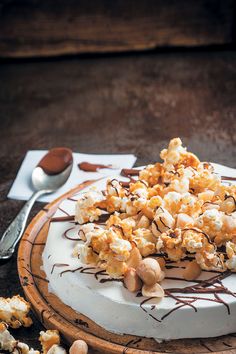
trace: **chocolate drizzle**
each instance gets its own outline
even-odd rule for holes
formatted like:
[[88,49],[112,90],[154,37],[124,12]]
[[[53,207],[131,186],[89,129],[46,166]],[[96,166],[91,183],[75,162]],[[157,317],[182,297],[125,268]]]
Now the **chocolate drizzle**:
[[124,188],[129,188],[131,182],[129,181],[119,181],[119,184]]
[[[236,298],[236,294],[228,289],[222,282],[222,280],[233,274],[229,271],[221,273],[219,272],[214,276],[206,280],[197,280],[191,281],[195,284],[181,288],[169,288],[165,289],[165,297],[169,297],[175,300],[175,306],[169,311],[163,315],[160,319],[154,318],[156,320],[160,322],[162,321],[174,312],[184,307],[191,307],[197,313],[197,308],[194,304],[197,300],[219,303],[225,306],[227,311],[228,315],[230,315],[230,308],[226,301],[223,300],[220,296],[220,294],[227,294],[232,296]],[[141,309],[147,313],[150,317],[154,317],[142,306],[155,297],[151,297],[143,300],[140,304]],[[164,278],[177,281],[187,281],[182,278],[174,277],[168,277]],[[204,294],[212,294],[213,298],[208,297],[204,297]],[[136,295],[136,297],[141,297],[142,295],[139,291]],[[151,306],[152,311],[155,307]]]
[[58,217],[52,217],[50,220],[50,222],[61,222],[70,221],[74,221],[75,216],[73,215],[67,215],[69,216],[66,216],[62,217],[64,216]]
[[138,176],[140,171],[142,170],[134,169],[122,169],[121,172],[121,176],[127,177],[130,178],[132,176]]
[[[80,267],[73,269],[67,269],[63,271],[60,273],[60,277],[64,274],[69,272],[74,273],[78,271],[82,274],[93,275],[96,280],[100,283],[113,282],[121,282],[124,280],[121,278],[110,278],[110,277],[105,271],[100,269],[98,271],[97,269],[99,268],[95,267],[86,267],[80,266]],[[98,278],[101,277],[101,279]]]
[[221,180],[227,180],[236,181],[236,177],[222,176],[221,175]]
[[[79,237],[77,238],[69,237],[68,234],[69,232],[75,228],[76,227],[72,227],[64,231],[63,235],[66,239],[74,241],[78,241],[83,240]],[[80,232],[81,231],[83,230],[79,230],[78,232],[78,236]]]
[[109,164],[110,165],[99,164],[95,164],[87,162],[82,162],[78,164],[79,169],[86,172],[96,172],[100,170],[101,169],[111,169],[115,168],[113,166]]
[[[212,293],[214,294],[218,292],[232,295],[236,298],[236,295],[223,286],[221,280],[226,278],[227,277],[232,274],[230,271],[225,271],[227,272],[217,274],[217,275],[207,280],[203,280],[198,284],[190,286],[183,288],[173,288],[165,289],[169,292],[174,293],[207,293],[211,294]],[[221,286],[216,286],[213,285],[216,283],[220,283]],[[214,286],[213,289],[209,286]]]
[[100,283],[113,282],[122,282],[124,281],[120,278],[104,278],[99,281]]
[[156,321],[159,322],[161,322],[161,320],[160,320],[151,314],[149,313],[148,312],[143,306],[144,304],[151,300],[156,299],[156,297],[151,297],[144,299],[140,304],[140,308],[145,312]]
[[[122,353],[125,354],[127,353],[125,352],[127,352],[129,348],[133,348],[133,344],[134,345],[136,345],[142,341],[142,338],[137,338],[139,339],[132,339],[126,343],[128,344],[125,345],[125,348],[124,348]],[[132,347],[129,346],[131,346],[132,344]]]
[[49,283],[49,281],[45,278],[39,275],[33,273],[28,269],[25,267],[21,267],[23,268],[34,278],[36,278],[46,282]]
[[72,216],[70,214],[60,207],[57,208],[66,215],[68,216]]
[[51,273],[52,275],[55,268],[56,267],[62,267],[69,266],[69,264],[63,263],[56,263],[52,266]]
[[[159,217],[160,221],[163,225],[165,227],[169,229],[170,229],[170,227],[164,223],[161,217],[160,218]],[[176,237],[174,234],[174,239]],[[171,235],[171,237],[172,237],[172,236]]]
[[160,234],[162,233],[159,228],[157,223],[154,219],[153,222],[155,226],[156,226],[157,230]]

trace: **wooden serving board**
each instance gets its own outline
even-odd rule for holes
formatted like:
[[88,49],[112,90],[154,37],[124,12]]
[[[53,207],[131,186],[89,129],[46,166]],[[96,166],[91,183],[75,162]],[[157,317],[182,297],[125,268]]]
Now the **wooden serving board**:
[[72,343],[76,339],[82,339],[86,341],[91,349],[90,353],[97,351],[104,353],[114,354],[123,353],[123,354],[178,353],[186,354],[191,353],[197,354],[202,353],[236,354],[236,334],[227,335],[218,338],[174,340],[157,344],[156,340],[128,335],[118,335],[105,330],[89,319],[61,302],[57,297],[48,291],[48,282],[42,269],[42,261],[41,257],[46,241],[50,219],[55,212],[59,204],[65,199],[71,196],[92,183],[92,181],[88,181],[78,186],[46,206],[37,215],[32,221],[26,230],[20,244],[18,254],[18,270],[21,283],[26,296],[30,302],[34,311],[44,326],[49,329],[58,329],[63,337],[68,343]]

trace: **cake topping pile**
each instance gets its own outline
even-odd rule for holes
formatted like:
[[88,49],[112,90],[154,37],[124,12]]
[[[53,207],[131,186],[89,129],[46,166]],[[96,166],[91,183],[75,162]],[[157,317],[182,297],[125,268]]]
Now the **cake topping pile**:
[[[95,265],[102,268],[113,278],[124,277],[126,286],[132,291],[136,291],[144,283],[142,290],[143,295],[152,291],[161,293],[159,284],[164,277],[163,266],[157,262],[163,262],[157,255],[164,255],[166,260],[179,261],[190,255],[195,259],[184,272],[187,279],[199,277],[202,269],[222,272],[226,270],[236,271],[236,185],[223,185],[219,176],[214,173],[211,163],[200,162],[198,158],[183,147],[180,138],[171,140],[167,149],[162,150],[160,156],[163,162],[148,166],[139,173],[138,180],[131,179],[128,187],[124,187],[118,180],[108,180],[105,191],[92,190],[81,195],[76,206],[75,221],[81,224],[80,236],[84,243],[78,243],[73,253],[80,258],[83,263]],[[140,269],[144,269],[154,276],[150,282],[141,274]],[[97,222],[103,214],[108,216],[107,221],[102,225]]]

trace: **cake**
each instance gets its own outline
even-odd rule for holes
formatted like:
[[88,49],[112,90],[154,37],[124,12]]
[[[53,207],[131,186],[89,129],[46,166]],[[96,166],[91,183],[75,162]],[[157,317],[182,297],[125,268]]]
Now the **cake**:
[[167,149],[162,150],[160,156],[164,162],[149,165],[142,169],[123,171],[124,177],[104,178],[62,202],[51,220],[47,240],[42,257],[44,270],[49,282],[49,290],[59,297],[61,301],[76,311],[83,314],[108,331],[119,334],[129,334],[156,339],[158,341],[185,338],[215,337],[236,332],[236,187],[221,174],[226,170],[218,165],[216,170],[211,163],[200,162],[198,158],[183,147],[180,138],[171,140]]

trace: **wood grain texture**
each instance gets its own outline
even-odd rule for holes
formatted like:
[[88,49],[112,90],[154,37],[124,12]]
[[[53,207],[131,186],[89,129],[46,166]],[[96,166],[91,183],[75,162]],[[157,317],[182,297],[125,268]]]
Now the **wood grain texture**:
[[163,46],[186,46],[231,44],[235,43],[234,23],[235,19],[235,0],[154,0],[126,1],[118,0],[114,1],[104,0],[95,1],[79,0],[60,0],[56,2],[52,0],[36,0],[32,1],[18,0],[1,0],[0,5],[0,57],[20,57],[47,56],[82,53],[94,53],[132,51],[151,49]]
[[[76,187],[48,205],[38,213],[27,228],[20,243],[18,254],[18,270],[22,287],[27,298],[30,302],[34,311],[43,325],[49,329],[53,328],[58,329],[66,342],[71,343],[77,339],[82,339],[86,341],[91,351],[95,349],[104,354],[147,354],[151,353],[161,354],[166,352],[176,354],[188,354],[192,353],[199,354],[206,352],[225,354],[236,352],[236,334],[222,336],[217,338],[195,339],[186,339],[176,340],[159,343],[152,339],[125,334],[121,335],[115,334],[107,331],[85,316],[75,311],[70,307],[66,305],[56,296],[48,291],[48,282],[45,274],[42,268],[42,253],[46,242],[50,220],[61,201],[71,197],[87,186],[92,182],[86,182]],[[83,270],[87,268],[91,270],[91,267],[85,267]]]
[[[133,153],[138,156],[137,165],[143,165],[159,160],[159,152],[173,136],[181,136],[185,144],[202,159],[213,161],[236,168],[236,102],[235,98],[236,86],[236,52],[181,51],[173,53],[161,53],[149,55],[133,55],[118,57],[80,58],[57,60],[7,62],[0,64],[0,139],[1,143],[0,156],[0,235],[23,205],[23,201],[7,200],[7,194],[27,150],[32,149],[46,149],[57,146],[68,146],[74,151],[89,153]],[[0,296],[11,296],[18,293],[23,294],[18,278],[15,257],[11,261],[0,266]],[[16,337],[38,349],[37,338],[43,327],[35,317],[33,328],[14,331]],[[42,204],[38,203],[34,206],[30,219],[40,211]]]

